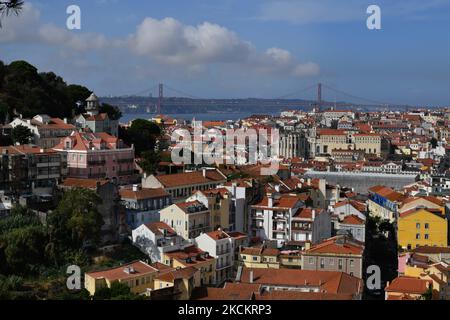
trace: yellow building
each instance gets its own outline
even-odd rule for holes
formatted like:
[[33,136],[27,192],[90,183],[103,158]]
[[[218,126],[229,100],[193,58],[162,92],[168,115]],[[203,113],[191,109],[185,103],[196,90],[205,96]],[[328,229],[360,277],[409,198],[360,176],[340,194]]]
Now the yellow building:
[[201,285],[201,279],[200,270],[194,267],[181,268],[183,269],[178,268],[175,270],[163,273],[156,277],[154,281],[154,285],[155,291],[159,290],[173,287],[173,298],[176,300],[186,300],[190,299],[193,289]]
[[216,265],[216,259],[207,253],[203,251],[196,246],[192,245],[181,250],[172,252],[168,252],[163,254],[163,261],[169,262],[170,267],[175,268],[183,268],[194,267],[200,271],[200,285],[211,285],[215,283]]
[[207,207],[202,203],[196,200],[189,202],[182,202],[174,204],[165,208],[160,211],[160,221],[164,222],[172,228],[182,237],[187,240],[195,238],[201,234],[212,231],[210,220],[210,213]]
[[447,220],[440,210],[417,208],[401,213],[398,220],[398,245],[407,250],[421,246],[447,246],[448,242],[448,224]]
[[354,149],[357,150],[363,150],[367,154],[375,154],[379,156],[381,153],[381,135],[373,133],[358,133],[360,134],[355,134],[353,135],[354,145]]
[[186,201],[188,202],[197,200],[207,206],[210,212],[210,224],[214,230],[220,228],[226,230],[230,227],[230,222],[231,193],[225,188],[217,188],[204,191],[197,191],[190,197]]
[[104,287],[110,288],[112,283],[116,281],[127,284],[133,293],[140,294],[145,293],[149,289],[153,289],[154,278],[159,274],[158,269],[142,261],[136,261],[131,263],[114,268],[102,271],[86,273],[85,276],[85,287],[91,295],[94,295],[97,290]]
[[259,247],[252,247],[242,248],[242,249],[239,255],[239,260],[243,263],[245,267],[250,268],[273,268],[277,269],[280,268],[279,255],[280,253],[278,249],[267,248],[263,246]]

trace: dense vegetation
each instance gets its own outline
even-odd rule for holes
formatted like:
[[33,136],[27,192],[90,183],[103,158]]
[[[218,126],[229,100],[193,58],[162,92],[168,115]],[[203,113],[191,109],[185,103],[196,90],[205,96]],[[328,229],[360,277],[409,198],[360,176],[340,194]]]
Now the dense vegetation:
[[[10,120],[21,113],[23,117],[32,117],[38,114],[47,114],[53,117],[65,118],[69,118],[84,111],[84,103],[86,98],[91,94],[91,90],[83,86],[74,84],[69,85],[59,76],[52,72],[38,72],[37,68],[25,61],[15,61],[7,65],[0,61],[0,122],[4,123],[8,115]],[[101,112],[106,112],[112,119],[120,119],[121,113],[117,107],[107,104],[103,104],[99,107]]]

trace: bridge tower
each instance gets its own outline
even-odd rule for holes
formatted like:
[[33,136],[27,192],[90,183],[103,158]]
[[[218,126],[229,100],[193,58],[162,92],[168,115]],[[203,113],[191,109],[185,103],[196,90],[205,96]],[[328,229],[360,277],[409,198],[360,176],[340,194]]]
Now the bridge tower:
[[163,85],[161,82],[158,87],[159,87],[159,91],[157,107],[157,113],[158,115],[161,114],[161,109],[163,97]]

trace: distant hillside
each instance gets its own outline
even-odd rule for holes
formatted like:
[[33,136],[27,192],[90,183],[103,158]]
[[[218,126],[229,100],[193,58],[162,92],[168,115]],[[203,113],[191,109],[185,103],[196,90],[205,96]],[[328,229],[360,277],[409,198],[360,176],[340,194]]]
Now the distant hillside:
[[67,85],[65,81],[59,76],[51,72],[45,72],[39,73],[37,68],[25,61],[15,61],[7,65],[0,61],[0,122],[3,123],[7,120],[11,120],[16,115],[21,114],[25,117],[31,117],[37,114],[44,113],[54,117],[70,117],[75,110],[77,101],[83,101],[90,95],[90,90],[84,86],[76,85]]

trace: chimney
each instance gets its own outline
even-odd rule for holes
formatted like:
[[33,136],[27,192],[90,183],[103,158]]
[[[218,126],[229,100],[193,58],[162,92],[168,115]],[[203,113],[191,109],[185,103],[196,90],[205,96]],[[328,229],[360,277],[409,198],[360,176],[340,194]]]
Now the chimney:
[[63,120],[66,125],[67,123],[67,118],[64,118]]
[[253,275],[253,270],[250,270],[249,273],[249,283],[253,283],[254,280]]
[[276,192],[280,192],[280,185],[278,184],[276,185],[275,186],[275,190]]
[[140,189],[138,184],[133,184],[132,189],[132,191],[136,191],[135,192],[139,190]]
[[305,250],[307,250],[311,248],[311,243],[309,242],[305,242]]
[[202,168],[203,177],[206,178],[206,168]]
[[314,222],[316,215],[316,210],[314,209],[312,209],[312,219]]

